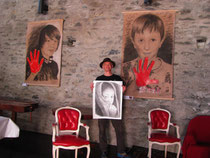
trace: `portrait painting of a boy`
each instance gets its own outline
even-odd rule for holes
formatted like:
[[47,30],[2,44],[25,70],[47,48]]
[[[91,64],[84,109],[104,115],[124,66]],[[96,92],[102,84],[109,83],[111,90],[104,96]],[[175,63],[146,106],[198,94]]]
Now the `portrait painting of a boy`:
[[94,81],[93,100],[93,118],[96,119],[121,119],[122,115],[122,81],[101,81],[97,80],[99,81]]
[[31,85],[54,86],[59,86],[60,82],[60,70],[61,56],[62,36],[63,22],[62,18],[57,20],[39,21],[33,22],[29,22],[28,24],[27,31],[26,48],[27,46],[26,55],[26,68],[25,83]]
[[141,98],[168,99],[172,99],[173,85],[173,62],[174,40],[174,31],[175,11],[140,11],[138,12],[132,12],[124,13],[124,24],[123,39],[122,58],[121,77],[125,80],[127,88],[125,94],[126,95]]

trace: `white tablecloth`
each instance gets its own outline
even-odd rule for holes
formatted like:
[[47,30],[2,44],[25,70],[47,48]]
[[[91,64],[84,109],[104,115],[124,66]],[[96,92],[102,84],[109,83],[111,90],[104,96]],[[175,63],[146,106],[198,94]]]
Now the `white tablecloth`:
[[19,137],[19,133],[20,129],[19,128],[11,119],[6,117],[0,116],[0,139],[7,137]]

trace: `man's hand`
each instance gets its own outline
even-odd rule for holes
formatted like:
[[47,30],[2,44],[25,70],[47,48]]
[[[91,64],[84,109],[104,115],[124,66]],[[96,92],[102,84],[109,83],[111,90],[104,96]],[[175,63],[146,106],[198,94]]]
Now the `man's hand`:
[[122,87],[123,91],[123,94],[126,90],[126,86],[123,85]]
[[94,85],[93,81],[90,85],[91,91],[93,91]]
[[30,52],[30,56],[31,60],[27,57],[27,60],[28,62],[32,73],[38,73],[40,70],[44,60],[44,58],[41,59],[40,64],[39,61],[39,56],[40,52],[39,49],[37,54],[36,52],[36,48],[34,51],[34,55],[33,57],[32,52]]
[[155,79],[150,80],[149,77],[150,73],[155,62],[153,60],[151,63],[149,67],[148,68],[147,70],[148,62],[148,57],[146,57],[144,61],[143,70],[142,67],[142,60],[143,59],[139,60],[139,71],[138,73],[135,67],[133,69],[136,79],[136,85],[139,87],[145,86],[151,84],[158,84],[159,81]]

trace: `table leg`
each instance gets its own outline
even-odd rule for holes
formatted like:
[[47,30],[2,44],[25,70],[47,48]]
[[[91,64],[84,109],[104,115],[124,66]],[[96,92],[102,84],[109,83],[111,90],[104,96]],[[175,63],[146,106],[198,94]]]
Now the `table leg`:
[[17,114],[17,113],[13,111],[12,114],[12,119],[15,123],[16,122]]

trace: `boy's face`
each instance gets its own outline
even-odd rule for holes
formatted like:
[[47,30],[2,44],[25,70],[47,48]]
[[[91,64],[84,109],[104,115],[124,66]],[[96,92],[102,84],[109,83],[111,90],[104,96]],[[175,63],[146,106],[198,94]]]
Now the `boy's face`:
[[134,39],[133,43],[135,48],[137,51],[139,57],[143,59],[146,57],[148,57],[150,61],[151,60],[157,57],[157,55],[158,51],[162,44],[162,42],[161,37],[159,32],[155,31],[150,31],[149,29],[145,29],[143,33],[135,33]]

